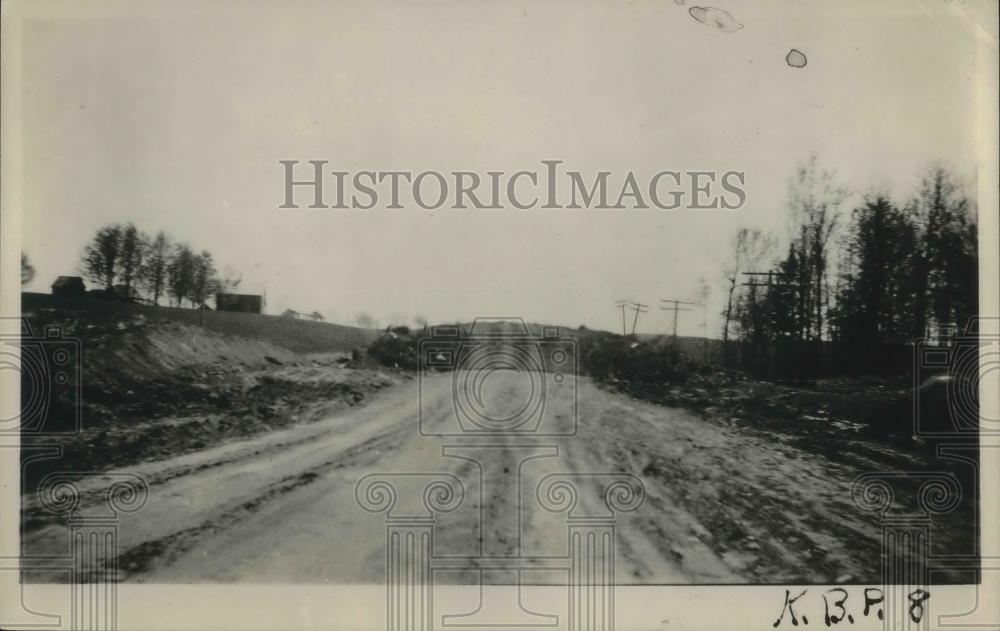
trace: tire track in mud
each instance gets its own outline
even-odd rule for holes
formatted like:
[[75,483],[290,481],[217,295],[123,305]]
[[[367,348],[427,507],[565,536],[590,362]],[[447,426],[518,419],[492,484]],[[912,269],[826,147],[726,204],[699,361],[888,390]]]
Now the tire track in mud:
[[288,494],[313,483],[332,471],[345,468],[348,464],[361,466],[375,462],[379,456],[376,450],[398,443],[398,438],[412,429],[404,425],[389,432],[369,439],[338,453],[333,457],[300,473],[287,476],[263,489],[258,495],[199,524],[157,539],[144,542],[117,556],[117,566],[126,576],[120,576],[118,580],[122,580],[130,575],[148,572],[155,566],[167,565],[195,547],[202,538],[224,532],[271,502],[278,500]]
[[[618,584],[675,581],[695,575],[694,568],[685,566],[677,536],[690,528],[673,523],[670,530],[663,525],[666,519],[676,519],[677,505],[663,500],[663,489],[645,476],[641,462],[647,458],[652,446],[646,435],[631,437],[630,426],[644,425],[646,420],[636,415],[634,410],[625,401],[606,396],[594,388],[587,378],[580,378],[580,417],[579,434],[565,443],[564,458],[572,471],[577,473],[632,474],[642,481],[646,495],[645,504],[634,514],[616,514],[616,580]],[[598,501],[604,501],[601,487],[591,484],[591,488],[579,492]],[[714,566],[709,576],[718,577],[721,569],[712,559],[702,559],[699,564]]]
[[[752,582],[763,576],[769,581],[831,582],[845,575],[856,577],[878,543],[878,533],[851,505],[849,483],[856,473],[852,467],[826,461],[781,443],[766,443],[760,436],[693,418],[678,410],[674,421],[663,414],[669,410],[626,400],[621,407],[632,412],[621,419],[619,431],[611,435],[604,461],[626,462],[646,482],[653,519],[644,527],[663,554],[674,556],[694,579],[703,582]],[[678,520],[672,527],[663,527],[672,517]],[[687,560],[695,554],[701,557],[689,566]],[[723,565],[714,564],[712,557],[723,560]]]
[[[445,556],[458,555],[467,559],[468,566],[447,571],[441,581],[450,584],[508,584],[512,582],[512,571],[491,569],[488,557],[518,557],[525,549],[524,525],[530,523],[537,508],[534,502],[534,487],[527,483],[540,476],[529,466],[541,459],[551,468],[565,469],[556,463],[551,440],[539,440],[534,435],[519,433],[495,433],[488,435],[459,435],[447,437],[440,441],[439,453],[444,456],[436,462],[462,481],[466,489],[466,502],[454,513],[439,519],[435,532],[435,548]],[[496,379],[483,391],[489,394],[481,399],[485,417],[490,420],[512,417],[526,394],[517,388],[524,376],[514,371],[508,372],[499,371],[490,379]],[[451,391],[430,406],[433,411],[432,423],[442,426],[454,418],[449,416]]]
[[[265,456],[282,450],[296,447],[315,440],[317,436],[308,436],[297,440],[275,443],[247,454],[241,454],[204,463],[170,469],[162,473],[144,477],[145,482],[150,486],[161,485],[173,480],[245,461],[250,457]],[[27,532],[59,521],[61,517],[43,508],[33,497],[26,501],[23,511],[23,526]],[[103,500],[107,493],[106,487],[83,490],[79,495],[79,500],[82,506],[94,506]]]
[[[183,454],[173,459],[147,461],[125,471],[143,478],[151,492],[170,482],[216,470],[221,470],[230,465],[239,465],[256,459],[264,459],[329,437],[335,433],[348,431],[382,415],[391,414],[410,405],[408,396],[401,399],[383,396],[373,400],[368,407],[355,410],[343,417],[335,416],[325,421],[302,424],[297,427],[283,429],[271,434],[245,439],[211,448],[203,452]],[[33,535],[50,526],[60,526],[65,517],[44,508],[40,502],[40,490],[22,496],[22,536]],[[97,508],[105,503],[108,487],[101,482],[114,475],[115,471],[101,472],[82,476],[77,487],[79,505],[85,510]],[[397,390],[407,391],[407,384],[402,384]],[[288,440],[279,440],[284,436],[288,436]]]

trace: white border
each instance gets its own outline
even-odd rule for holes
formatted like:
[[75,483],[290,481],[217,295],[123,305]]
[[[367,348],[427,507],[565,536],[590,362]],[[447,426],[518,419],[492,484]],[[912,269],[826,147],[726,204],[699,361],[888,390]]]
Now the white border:
[[[118,621],[121,630],[170,629],[384,629],[384,586],[302,586],[140,585],[118,585]],[[146,17],[168,18],[190,16],[229,15],[245,6],[233,2],[203,3],[167,3],[107,2],[83,3],[59,0],[38,4],[4,1],[0,7],[2,18],[2,105],[0,167],[0,238],[0,314],[20,314],[19,260],[21,227],[20,57],[21,25],[26,18],[49,17],[103,18],[133,16],[141,9]],[[765,586],[725,587],[617,587],[616,620],[617,629],[770,629],[782,606],[785,587]],[[983,315],[1000,315],[1000,221],[998,217],[998,134],[998,65],[996,41],[974,26],[969,30],[978,34],[977,125],[979,145],[978,202],[980,217],[980,301]],[[943,621],[941,628],[961,629],[967,625],[1000,624],[1000,571],[984,571],[982,586],[934,586],[932,612],[962,611],[975,601],[979,608],[968,618]],[[0,449],[0,551],[9,561],[0,561],[0,569],[12,567],[9,558],[17,555],[19,502],[19,469],[16,449]],[[1000,474],[999,448],[981,451],[981,542],[983,557],[1000,560],[1000,513],[996,489]],[[39,611],[64,611],[67,586],[24,585],[24,602]],[[20,609],[22,593],[14,571],[0,571],[0,613]],[[1000,418],[1000,376],[994,371],[992,383],[982,383],[981,401],[985,417]],[[447,587],[435,593],[435,603],[474,603],[477,588]],[[19,385],[8,378],[0,383],[0,414],[18,409]],[[854,624],[840,623],[839,628],[881,629],[877,619],[856,619]],[[534,595],[563,599],[564,588],[528,587]],[[824,586],[805,586],[817,596]],[[820,615],[809,626],[824,628]],[[852,598],[858,598],[861,588],[850,588]],[[513,589],[508,587],[490,587],[490,592]],[[16,447],[15,440],[0,445]],[[983,444],[997,444],[995,437]]]

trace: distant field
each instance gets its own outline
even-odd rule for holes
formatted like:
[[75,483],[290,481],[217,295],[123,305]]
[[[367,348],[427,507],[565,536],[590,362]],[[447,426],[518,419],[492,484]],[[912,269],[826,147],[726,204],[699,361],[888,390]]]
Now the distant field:
[[150,319],[198,325],[210,330],[268,342],[298,353],[329,352],[343,352],[366,346],[378,335],[377,331],[335,324],[302,320],[270,315],[211,311],[115,302],[89,298],[67,298],[38,293],[24,292],[22,296],[22,310],[35,312],[46,309],[57,309],[63,312],[86,311],[92,319],[106,313],[109,318],[141,315]]

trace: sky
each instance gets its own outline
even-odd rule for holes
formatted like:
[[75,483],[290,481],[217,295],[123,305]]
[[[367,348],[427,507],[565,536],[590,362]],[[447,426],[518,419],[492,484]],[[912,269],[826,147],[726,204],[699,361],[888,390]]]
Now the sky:
[[[902,201],[911,195],[922,169],[943,162],[975,193],[977,140],[972,112],[996,62],[984,62],[983,50],[996,54],[996,4],[988,0],[772,1],[717,0],[744,27],[728,33],[698,21],[673,0],[511,2],[377,0],[333,3],[108,3],[73,18],[71,5],[43,2],[21,31],[21,218],[23,247],[38,272],[28,290],[45,291],[56,275],[76,273],[86,239],[103,224],[130,221],[149,233],[160,229],[214,255],[219,266],[241,272],[245,291],[265,294],[270,314],[292,308],[347,323],[365,311],[384,324],[394,319],[467,320],[477,316],[518,316],[538,322],[616,330],[622,326],[614,302],[631,298],[653,306],[638,322],[638,332],[668,331],[671,315],[656,308],[662,298],[697,301],[702,278],[712,289],[705,306],[680,315],[679,333],[718,335],[724,293],[721,273],[732,234],[743,225],[785,233],[788,176],[811,152],[853,192],[843,211],[872,188],[885,188]],[[280,209],[284,191],[280,160],[326,160],[342,170],[539,170],[541,160],[556,159],[579,171],[740,170],[746,173],[747,204],[738,211],[673,210],[370,210]],[[804,69],[784,63],[792,47],[807,55]]]

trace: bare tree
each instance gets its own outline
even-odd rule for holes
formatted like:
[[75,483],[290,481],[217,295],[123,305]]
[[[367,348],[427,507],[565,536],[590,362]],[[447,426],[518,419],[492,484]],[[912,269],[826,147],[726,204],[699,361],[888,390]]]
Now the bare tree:
[[167,267],[169,291],[175,301],[176,306],[181,306],[182,299],[190,297],[194,281],[195,269],[195,255],[187,244],[181,244],[175,247],[173,255]]
[[31,264],[26,254],[22,253],[21,256],[21,286],[30,283],[34,278],[36,273],[35,269]]
[[744,271],[752,271],[759,267],[766,258],[771,256],[776,244],[773,236],[765,233],[760,230],[743,227],[737,231],[732,240],[732,259],[723,272],[727,285],[727,303],[723,313],[724,319],[723,334],[723,346],[728,358],[729,341],[734,320],[737,294],[741,276]]
[[709,362],[708,316],[708,308],[709,298],[711,294],[711,287],[703,276],[698,279],[699,285],[699,304],[702,308],[703,314],[701,326],[703,342],[703,358],[706,364]]
[[118,261],[121,284],[126,298],[134,298],[137,293],[137,286],[142,274],[142,267],[147,245],[147,238],[130,222],[121,228],[120,255]]
[[216,272],[212,255],[205,249],[201,253],[193,257],[193,270],[191,286],[190,287],[189,298],[195,306],[203,306],[209,294],[213,292],[217,283]]
[[825,331],[825,312],[828,306],[828,285],[829,243],[840,217],[840,206],[846,197],[848,191],[836,183],[834,173],[820,168],[815,153],[799,165],[789,185],[789,229],[792,248],[799,263],[797,284],[799,288],[798,318],[803,328],[799,333],[799,339],[822,339]]
[[318,311],[314,311],[310,313],[308,317],[314,321],[320,322],[325,320],[324,316],[320,313]]
[[167,272],[172,246],[166,234],[161,229],[148,244],[145,260],[142,269],[142,281],[154,304],[158,304],[159,297],[166,293]]
[[89,280],[102,285],[107,290],[113,290],[118,269],[118,264],[121,251],[122,229],[120,225],[108,225],[99,229],[90,242],[86,245],[82,256],[81,265],[84,276]]

